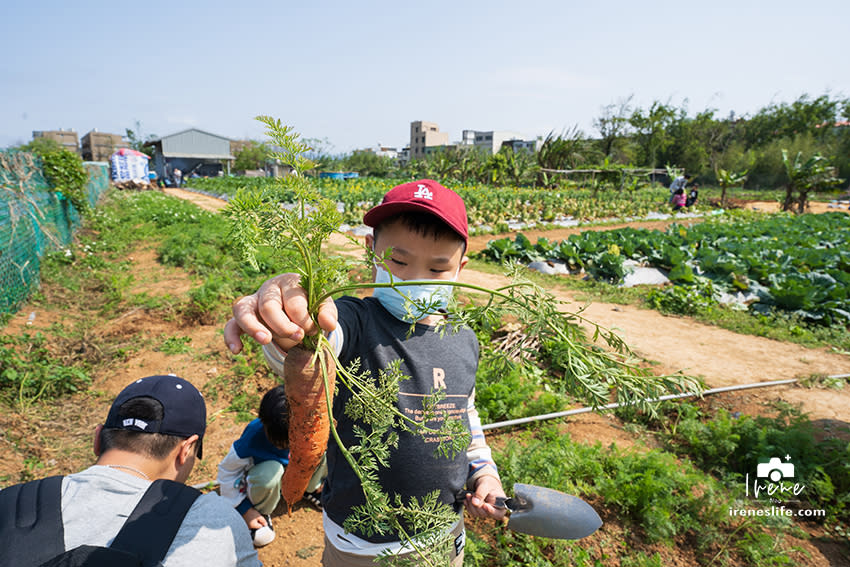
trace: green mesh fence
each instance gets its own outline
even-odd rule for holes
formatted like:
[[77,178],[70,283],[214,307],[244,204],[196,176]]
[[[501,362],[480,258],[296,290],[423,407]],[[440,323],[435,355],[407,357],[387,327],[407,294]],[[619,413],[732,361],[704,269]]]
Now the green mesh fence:
[[[0,313],[15,313],[39,284],[40,260],[45,251],[71,244],[74,231],[80,224],[80,216],[74,207],[59,193],[54,191],[43,175],[39,158],[28,153],[12,151],[0,151]],[[90,176],[87,187],[89,203],[93,208],[109,186],[107,165],[87,162],[84,166]]]

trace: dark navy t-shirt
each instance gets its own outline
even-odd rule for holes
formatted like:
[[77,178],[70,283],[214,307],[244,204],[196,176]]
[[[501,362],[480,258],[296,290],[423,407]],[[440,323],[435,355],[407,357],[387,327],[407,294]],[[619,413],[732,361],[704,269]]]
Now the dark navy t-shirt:
[[[474,389],[479,350],[476,335],[469,329],[435,331],[434,327],[417,323],[411,335],[410,325],[395,318],[376,299],[343,297],[336,301],[343,338],[340,360],[345,366],[359,357],[361,369],[370,371],[374,379],[392,361],[399,359],[401,372],[410,378],[400,382],[398,405],[400,411],[414,419],[422,417],[422,401],[437,389],[445,389],[446,395],[438,410],[447,410],[451,418],[462,419],[468,430],[467,408]],[[468,472],[466,452],[461,451],[452,457],[437,456],[438,438],[403,432],[399,433],[398,448],[390,450],[389,467],[378,469],[379,483],[391,498],[398,493],[404,498],[422,497],[438,489],[441,503],[454,504],[456,492],[464,487]],[[327,453],[329,473],[323,492],[323,504],[327,515],[341,526],[354,507],[366,503],[359,481],[331,437]],[[354,425],[365,426],[344,414],[344,406],[352,394],[344,387],[339,386],[334,403],[334,413],[341,439],[346,446],[355,445]],[[399,540],[398,535],[370,536],[354,532],[359,537],[375,543]]]

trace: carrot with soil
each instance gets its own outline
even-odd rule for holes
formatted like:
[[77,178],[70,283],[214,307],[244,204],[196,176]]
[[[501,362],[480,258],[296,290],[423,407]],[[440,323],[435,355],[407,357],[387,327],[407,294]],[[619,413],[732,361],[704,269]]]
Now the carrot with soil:
[[290,460],[282,479],[282,492],[290,517],[293,504],[300,500],[314,472],[319,465],[326,449],[330,431],[329,408],[327,403],[326,382],[333,383],[332,379],[335,375],[335,359],[323,348],[311,351],[303,347],[296,347],[288,351],[284,365],[284,384],[290,410]]

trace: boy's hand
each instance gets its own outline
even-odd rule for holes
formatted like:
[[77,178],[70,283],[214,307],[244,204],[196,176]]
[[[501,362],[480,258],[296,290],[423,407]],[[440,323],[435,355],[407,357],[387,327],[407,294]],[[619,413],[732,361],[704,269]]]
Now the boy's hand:
[[[314,334],[319,331],[307,312],[307,299],[305,291],[300,285],[300,275],[291,273],[287,273],[268,279],[254,294],[242,297],[235,301],[232,307],[233,317],[225,324],[224,339],[229,349],[233,354],[237,354],[244,348],[240,335],[248,335],[264,346],[273,340],[285,352],[300,343],[306,335]],[[319,328],[329,332],[336,328],[337,312],[333,301],[329,298],[320,307],[318,318]]]
[[502,487],[500,480],[491,476],[481,476],[476,484],[474,493],[466,496],[466,509],[473,517],[487,517],[499,520],[503,519],[506,514],[506,509],[493,506],[497,497],[505,497],[506,495]]
[[243,514],[243,518],[250,530],[258,529],[266,525],[266,520],[255,508],[251,507]]

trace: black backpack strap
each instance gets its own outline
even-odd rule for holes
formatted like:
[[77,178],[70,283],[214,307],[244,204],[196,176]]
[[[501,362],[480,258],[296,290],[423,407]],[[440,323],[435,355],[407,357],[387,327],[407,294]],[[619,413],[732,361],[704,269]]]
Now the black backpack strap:
[[39,564],[55,556],[64,552],[64,532],[61,514],[61,498],[62,476],[54,476],[13,486],[0,490],[0,567],[19,567]]
[[153,482],[135,508],[113,541],[109,548],[125,551],[141,557],[143,566],[154,566],[165,557],[187,512],[201,493],[196,489],[174,481],[160,479]]

